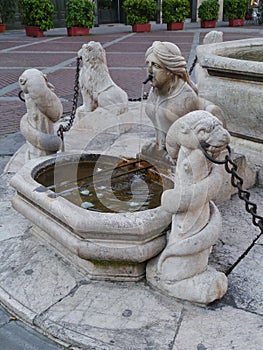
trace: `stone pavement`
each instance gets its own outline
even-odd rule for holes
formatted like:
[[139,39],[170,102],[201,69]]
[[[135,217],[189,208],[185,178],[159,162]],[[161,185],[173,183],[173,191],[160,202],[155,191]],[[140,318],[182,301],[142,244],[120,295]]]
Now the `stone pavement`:
[[[0,350],[58,349],[62,347],[66,349],[131,350],[262,350],[263,318],[263,241],[259,230],[251,224],[251,219],[244,209],[244,205],[236,196],[219,206],[223,219],[222,236],[214,248],[210,263],[228,275],[229,283],[228,293],[221,300],[205,307],[184,303],[165,296],[150,288],[145,281],[134,283],[91,282],[85,275],[54,250],[31,234],[31,223],[12,209],[10,201],[14,194],[8,183],[17,169],[12,161],[1,176],[0,191],[1,202],[0,245],[1,264],[0,269],[0,303],[16,317],[14,318],[0,312]],[[128,26],[104,26],[93,28],[89,37],[67,37],[64,28],[47,32],[47,36],[41,39],[25,37],[23,31],[10,31],[0,35],[0,69],[2,78],[0,84],[0,116],[1,126],[0,151],[0,165],[1,171],[14,153],[24,142],[19,130],[19,121],[25,111],[25,105],[16,97],[19,91],[17,81],[20,74],[29,67],[35,67],[48,73],[49,81],[55,85],[56,92],[63,102],[65,114],[70,111],[73,90],[76,53],[83,43],[92,40],[100,41],[105,47],[111,74],[115,82],[127,92],[130,98],[140,97],[141,83],[145,78],[144,53],[154,40],[169,41],[176,43],[191,66],[194,59],[195,46],[200,43],[207,30],[199,29],[198,24],[189,23],[182,32],[166,32],[164,25],[154,25],[151,33],[133,34]],[[230,28],[224,23],[219,23],[220,28],[224,33],[224,40],[243,39],[263,35],[261,27],[247,25],[242,28]],[[251,188],[251,199],[258,204],[260,213],[263,194],[262,187]],[[16,318],[25,322],[31,327],[23,326]],[[124,141],[128,145],[130,140],[126,137]],[[38,335],[33,329],[46,335]],[[60,344],[51,343],[50,338]],[[21,334],[20,338],[12,335]]]

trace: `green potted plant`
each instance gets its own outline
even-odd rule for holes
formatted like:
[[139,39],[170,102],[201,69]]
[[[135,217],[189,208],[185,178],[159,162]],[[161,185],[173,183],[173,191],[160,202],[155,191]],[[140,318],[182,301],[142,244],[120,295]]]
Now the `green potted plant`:
[[16,7],[16,0],[0,0],[0,33],[5,31],[6,25],[6,24],[8,21],[12,21],[14,19]]
[[162,7],[162,15],[163,23],[167,23],[167,30],[178,30],[183,29],[185,20],[189,14],[190,12],[190,1],[188,0],[163,0]]
[[90,0],[68,0],[66,4],[66,23],[67,31],[69,36],[82,35],[89,35],[89,29],[93,27],[94,22],[95,18],[95,7],[94,3]]
[[244,24],[245,16],[247,12],[248,8],[248,0],[225,0],[224,3],[224,10],[227,17],[229,21],[229,26],[243,26]]
[[55,8],[51,0],[18,0],[18,5],[20,10],[21,18],[21,23],[25,26],[26,34],[27,36],[41,37],[43,36],[43,32],[48,30],[54,28],[53,16]]
[[132,25],[132,31],[135,32],[149,32],[151,29],[151,25],[149,21],[153,19],[157,9],[157,2],[154,0],[125,0],[123,3],[123,7],[127,15],[128,24]]
[[201,22],[201,28],[212,28],[216,27],[216,23],[218,19],[220,6],[218,1],[216,0],[204,0],[200,5],[198,9],[198,17],[200,18]]

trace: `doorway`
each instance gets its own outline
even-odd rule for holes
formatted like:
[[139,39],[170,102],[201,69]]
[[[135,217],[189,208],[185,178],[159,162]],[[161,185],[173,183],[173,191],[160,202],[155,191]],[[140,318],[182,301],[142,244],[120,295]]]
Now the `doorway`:
[[98,0],[98,14],[99,24],[116,23],[124,23],[125,21],[125,16],[122,7],[123,0]]

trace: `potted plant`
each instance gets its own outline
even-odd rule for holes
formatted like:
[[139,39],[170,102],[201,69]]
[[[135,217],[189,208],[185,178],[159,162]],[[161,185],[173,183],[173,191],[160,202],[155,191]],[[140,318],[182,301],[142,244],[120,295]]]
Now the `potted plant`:
[[167,24],[167,30],[178,30],[183,29],[185,20],[189,14],[190,12],[190,1],[188,0],[163,0],[162,7],[162,16],[163,22]]
[[53,16],[55,8],[51,0],[19,0],[18,5],[20,10],[21,18],[21,23],[25,26],[26,34],[27,36],[41,37],[43,36],[43,32],[48,30],[54,27]]
[[216,27],[216,23],[218,19],[220,6],[218,1],[216,0],[204,0],[200,5],[198,9],[198,17],[200,18],[201,22],[201,28],[212,28]]
[[90,0],[68,0],[66,4],[66,23],[67,31],[69,36],[88,35],[89,33],[89,29],[93,26],[95,18],[95,7],[94,3]]
[[0,0],[0,33],[5,31],[7,21],[10,21],[14,19],[15,12],[16,8],[16,0]]
[[132,25],[132,31],[135,32],[148,32],[152,29],[151,28],[150,20],[153,19],[157,9],[157,2],[154,0],[125,0],[123,3],[123,7],[127,15],[128,24]]
[[246,14],[248,9],[248,1],[246,0],[225,0],[224,3],[224,10],[227,17],[229,21],[229,26],[242,26],[244,25],[245,17]]

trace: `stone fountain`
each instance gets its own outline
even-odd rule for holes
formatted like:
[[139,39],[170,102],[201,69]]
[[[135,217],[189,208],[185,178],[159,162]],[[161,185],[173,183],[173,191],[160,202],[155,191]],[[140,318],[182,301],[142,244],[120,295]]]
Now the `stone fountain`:
[[[141,205],[136,197],[130,198],[131,211],[125,210],[125,206],[130,207],[126,200],[123,209],[113,213],[90,210],[75,204],[55,192],[44,182],[44,187],[36,180],[40,174],[51,168],[51,177],[57,179],[59,183],[70,182],[78,187],[78,170],[81,165],[89,164],[100,164],[99,170],[111,180],[109,172],[113,163],[118,164],[122,159],[114,157],[90,154],[63,154],[56,157],[39,158],[26,163],[22,170],[15,175],[11,184],[17,189],[17,194],[13,201],[13,206],[35,224],[33,232],[50,243],[72,262],[87,273],[91,279],[118,280],[139,280],[144,276],[146,261],[160,252],[165,244],[165,233],[170,223],[171,215],[162,209],[158,201],[154,208],[140,211]],[[100,187],[98,184],[97,195],[106,187],[104,182],[100,182]],[[75,194],[79,197],[79,203],[91,203],[82,200],[79,194]],[[147,200],[148,189],[142,188],[146,191],[143,203]],[[108,201],[108,197],[100,201]],[[89,171],[94,170],[94,165],[92,167]],[[67,171],[66,177],[62,175]],[[56,189],[61,190],[61,185]]]
[[[53,156],[45,158],[39,156],[49,155],[51,149],[47,141],[45,150],[43,139],[56,140],[56,145],[60,145],[60,138],[53,134],[53,129],[59,126],[51,123],[49,130],[42,128],[39,121],[40,132],[35,128],[24,134],[31,148],[32,140],[41,145],[41,154],[31,154],[31,160],[12,178],[12,185],[18,191],[12,205],[34,223],[33,232],[47,241],[85,272],[91,279],[106,280],[136,281],[144,278],[146,262],[161,251],[165,245],[165,234],[171,222],[171,215],[160,206],[160,196],[164,189],[172,187],[171,172],[168,168],[164,170],[156,168],[154,160],[142,161],[109,154],[86,152],[80,142],[80,138],[84,139],[84,143],[87,149],[91,132],[93,138],[107,132],[118,136],[127,130],[134,122],[133,117],[138,111],[128,111],[128,95],[114,83],[109,74],[104,50],[99,43],[92,42],[83,45],[79,53],[83,61],[80,76],[80,87],[83,98],[83,105],[78,108],[74,125],[70,133],[65,136],[66,150],[71,142],[78,142],[79,153],[56,152],[57,148],[53,149]],[[27,113],[22,119],[22,127],[25,120],[45,119],[49,111],[39,111],[39,98],[27,87],[36,84],[36,75],[39,80],[39,86],[43,88],[43,75],[35,69],[24,72],[19,81],[27,102]],[[124,182],[130,183],[126,198],[118,199],[118,187],[123,187],[122,183],[116,183],[115,193],[112,189],[112,180],[124,176]],[[56,112],[54,100],[58,99],[47,83],[44,83],[46,94],[52,94],[53,108]],[[158,195],[151,201],[150,189],[153,185]],[[43,97],[42,104],[48,99]],[[70,199],[66,194],[71,193]],[[85,134],[81,138],[80,133]]]
[[[227,287],[227,280],[224,274],[211,270],[208,266],[209,254],[220,233],[221,222],[219,213],[213,201],[224,190],[225,182],[220,171],[205,160],[199,145],[204,141],[209,146],[207,150],[216,158],[221,156],[221,150],[229,143],[229,136],[224,126],[225,118],[223,109],[207,99],[198,97],[197,91],[186,70],[186,62],[176,45],[165,42],[155,42],[146,54],[146,62],[152,87],[145,110],[141,104],[135,111],[127,102],[127,96],[110,78],[106,63],[106,55],[100,44],[91,42],[79,51],[83,61],[80,76],[80,86],[84,104],[77,110],[76,123],[65,137],[66,150],[71,143],[75,144],[85,137],[85,149],[81,146],[77,152],[55,152],[52,156],[32,158],[13,178],[10,184],[18,191],[12,202],[15,208],[34,223],[33,233],[50,244],[92,279],[118,281],[136,281],[142,279],[147,271],[147,279],[151,285],[175,297],[199,303],[206,304],[223,296]],[[139,154],[133,149],[133,155],[117,154],[109,148],[104,154],[89,151],[89,139],[110,129],[119,136],[128,131],[138,114],[140,123],[144,120],[151,121],[155,132],[156,140],[143,140]],[[149,206],[144,206],[151,196],[149,182],[160,188],[159,197]],[[128,196],[123,200],[117,190],[126,182],[130,182]],[[32,98],[26,115],[38,115],[37,106]],[[97,203],[102,203],[104,208],[109,208],[111,199],[117,200],[117,206],[110,210],[98,209]],[[132,178],[126,178],[113,189],[115,180],[131,174]],[[57,137],[49,130],[52,139]],[[97,197],[95,203],[91,196]]]
[[210,100],[220,107],[224,110],[228,129],[232,136],[231,143],[255,165],[262,166],[262,135],[263,131],[262,126],[263,107],[261,101],[263,82],[263,64],[261,60],[263,49],[263,38],[253,38],[233,41],[229,42],[219,42],[207,45],[201,45],[197,47],[197,55],[198,63],[195,70],[199,94]]

